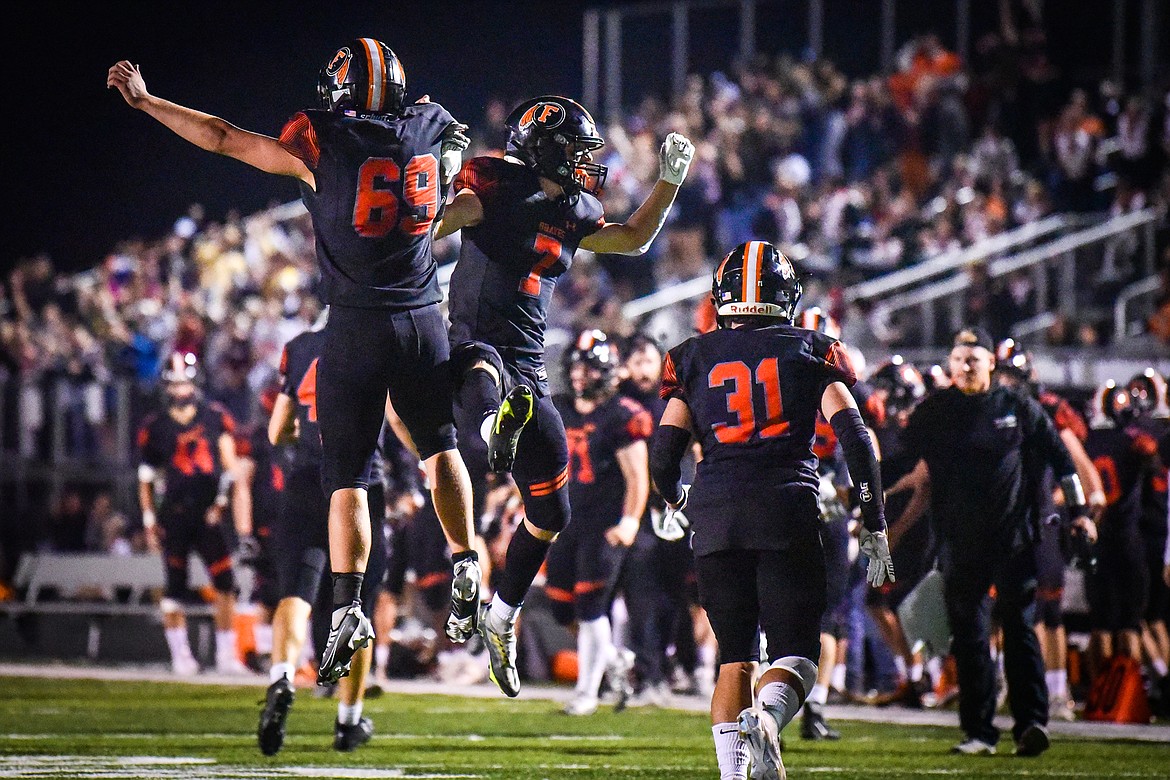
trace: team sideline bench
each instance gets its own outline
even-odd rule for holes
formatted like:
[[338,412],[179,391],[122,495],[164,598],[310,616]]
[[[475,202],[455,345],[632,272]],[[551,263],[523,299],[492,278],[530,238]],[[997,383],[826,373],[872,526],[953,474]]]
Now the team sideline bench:
[[[87,656],[96,658],[99,650],[102,624],[110,617],[156,616],[160,614],[153,597],[165,586],[163,563],[159,554],[138,554],[126,556],[40,552],[23,554],[18,564],[13,584],[22,597],[12,601],[0,601],[0,614],[15,616],[30,614],[83,616],[89,618]],[[210,641],[210,623],[214,610],[211,604],[184,605],[187,616],[198,623],[201,645]],[[197,590],[210,585],[209,575],[200,560],[192,554],[188,566],[190,587]],[[236,566],[235,571],[241,602],[249,601],[253,588],[254,574],[249,567]],[[46,599],[47,592],[54,592],[57,599]]]

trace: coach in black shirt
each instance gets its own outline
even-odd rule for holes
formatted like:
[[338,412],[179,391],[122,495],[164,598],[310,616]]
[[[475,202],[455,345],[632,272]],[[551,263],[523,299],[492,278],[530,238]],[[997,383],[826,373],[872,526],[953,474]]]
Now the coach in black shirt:
[[932,515],[940,543],[940,562],[960,688],[960,724],[965,736],[954,752],[969,754],[993,754],[1000,734],[992,722],[996,707],[995,668],[989,650],[992,605],[989,589],[995,585],[997,615],[1003,628],[1005,664],[1017,755],[1037,755],[1047,749],[1047,698],[1043,663],[1034,629],[1036,574],[1032,545],[1037,527],[1033,498],[1047,464],[1053,467],[1078,528],[1091,538],[1095,536],[1075,467],[1051,421],[1036,400],[1005,387],[991,387],[995,345],[983,329],[964,329],[957,334],[948,360],[952,386],[926,399],[913,413],[906,432],[907,447],[926,464],[932,484]]

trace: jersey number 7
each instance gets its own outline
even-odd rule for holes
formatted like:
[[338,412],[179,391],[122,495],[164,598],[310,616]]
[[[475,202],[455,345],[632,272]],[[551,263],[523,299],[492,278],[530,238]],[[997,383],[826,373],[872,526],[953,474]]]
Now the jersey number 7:
[[[727,444],[745,443],[756,434],[761,438],[773,438],[784,434],[789,429],[789,422],[784,419],[783,403],[780,390],[778,359],[773,356],[762,360],[756,365],[754,371],[744,361],[729,361],[716,364],[708,374],[708,389],[724,388],[726,392],[726,407],[735,422],[718,422],[711,426],[718,441]],[[757,423],[755,412],[755,389],[758,385],[762,389],[765,418]]]
[[[371,238],[384,237],[396,228],[411,236],[423,235],[429,230],[437,214],[439,202],[439,166],[434,154],[427,154],[413,156],[406,166],[401,199],[396,193],[396,184],[403,179],[403,171],[392,158],[370,158],[360,167],[353,219],[354,230],[361,236]],[[400,201],[408,207],[408,213],[399,220]]]

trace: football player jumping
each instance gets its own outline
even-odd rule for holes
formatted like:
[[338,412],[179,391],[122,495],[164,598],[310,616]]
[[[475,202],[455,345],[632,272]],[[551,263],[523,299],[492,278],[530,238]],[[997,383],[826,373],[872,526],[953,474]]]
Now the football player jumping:
[[448,365],[449,349],[439,305],[442,299],[432,252],[432,226],[468,142],[461,125],[442,107],[425,99],[406,105],[406,81],[401,62],[383,42],[363,37],[337,50],[319,74],[319,109],[297,112],[277,138],[245,131],[219,118],[150,95],[137,65],[122,60],[109,69],[107,86],[118,89],[129,105],[143,111],[198,147],[232,157],[266,172],[296,178],[314,226],[323,301],[331,306],[317,378],[317,405],[323,445],[322,481],[329,500],[330,559],[334,580],[334,614],[317,682],[328,685],[346,674],[354,651],[372,641],[373,627],[361,611],[360,592],[371,546],[366,467],[375,449],[389,392],[427,468],[436,508],[452,549],[455,571],[447,632],[454,641],[465,641],[476,630],[480,574],[476,554],[471,548],[471,490],[467,471],[456,447]]
[[454,184],[455,195],[435,231],[439,237],[463,229],[461,255],[450,283],[450,330],[461,450],[475,475],[511,471],[522,495],[527,516],[509,544],[506,565],[492,601],[481,610],[480,629],[488,646],[492,678],[507,696],[516,696],[521,686],[515,664],[517,614],[555,536],[569,524],[568,445],[563,423],[549,397],[544,357],[544,327],[557,279],[568,270],[578,247],[594,252],[636,255],[646,251],[662,227],[693,156],[695,147],[683,136],[671,133],[660,150],[660,177],[646,201],[623,223],[607,223],[597,195],[605,181],[606,167],[593,162],[592,154],[605,144],[590,113],[572,99],[544,95],[524,102],[508,116],[509,136],[505,158],[478,157],[467,162]]
[[[817,460],[813,452],[817,412],[821,411],[836,433],[859,496],[861,552],[869,558],[867,580],[876,588],[894,575],[887,543],[880,473],[871,441],[849,388],[858,379],[842,344],[829,336],[792,325],[802,290],[791,262],[771,244],[754,240],[736,248],[724,258],[714,273],[712,291],[719,327],[670,349],[664,361],[661,393],[669,400],[651,445],[651,475],[672,513],[686,506],[692,532],[700,597],[718,641],[721,664],[711,707],[716,753],[722,779],[760,778],[775,780],[785,777],[778,736],[809,695],[817,677],[821,621],[826,603],[826,572],[819,527]],[[694,435],[703,451],[692,490],[680,483],[680,462]],[[759,678],[753,703],[752,679],[759,652],[758,629],[763,631],[770,663]]]

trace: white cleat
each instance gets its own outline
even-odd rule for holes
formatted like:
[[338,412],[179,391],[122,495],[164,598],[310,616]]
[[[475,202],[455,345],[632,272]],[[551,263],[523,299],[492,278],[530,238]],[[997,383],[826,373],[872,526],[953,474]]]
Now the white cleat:
[[951,754],[972,755],[995,755],[996,751],[996,746],[974,738],[967,738],[962,742],[954,746],[951,750]]
[[445,628],[445,633],[452,642],[462,644],[476,633],[480,606],[481,572],[478,561],[468,558],[454,565],[451,595],[450,611]]
[[175,675],[181,677],[191,677],[197,675],[200,670],[199,664],[190,653],[178,656],[172,659],[172,670]]
[[575,716],[586,716],[591,715],[597,712],[599,705],[598,698],[577,693],[574,697],[565,707],[563,711],[566,715]]
[[753,706],[742,711],[737,719],[740,736],[746,743],[749,753],[749,777],[753,780],[786,780],[786,772],[781,757],[779,743],[779,731],[775,718],[763,708]]

